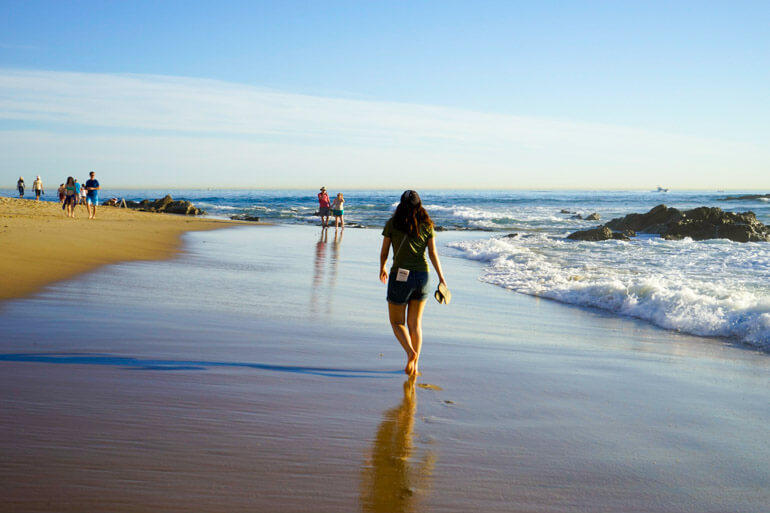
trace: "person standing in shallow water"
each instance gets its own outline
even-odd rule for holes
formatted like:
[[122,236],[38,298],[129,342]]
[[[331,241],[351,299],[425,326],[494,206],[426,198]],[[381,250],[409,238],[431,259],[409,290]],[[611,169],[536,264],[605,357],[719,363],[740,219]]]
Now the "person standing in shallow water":
[[342,193],[338,193],[331,207],[332,213],[335,218],[335,230],[339,227],[341,222],[341,226],[344,230],[344,203],[345,201]]
[[35,192],[36,198],[39,201],[41,195],[44,194],[43,184],[41,179],[39,175],[33,183],[33,188]]
[[[383,239],[380,256],[380,281],[388,284],[387,295],[389,319],[394,334],[407,355],[406,375],[417,376],[422,343],[422,317],[429,291],[428,283],[429,269],[425,254],[426,248],[431,262],[438,275],[441,284],[446,285],[435,242],[433,221],[423,207],[418,192],[408,189],[402,194],[401,199],[392,217],[386,223],[382,233]],[[389,276],[386,266],[391,245],[393,249],[393,262]]]
[[327,227],[328,225],[330,213],[330,201],[325,187],[322,186],[317,196],[319,203],[319,215],[321,218],[323,227]]

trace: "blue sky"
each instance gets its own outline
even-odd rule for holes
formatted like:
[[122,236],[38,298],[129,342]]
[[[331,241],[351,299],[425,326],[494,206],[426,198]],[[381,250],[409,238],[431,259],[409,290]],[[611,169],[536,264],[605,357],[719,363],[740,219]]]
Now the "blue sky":
[[201,187],[315,187],[319,180],[342,187],[585,188],[649,189],[659,184],[675,188],[770,189],[770,61],[770,2],[587,1],[583,2],[423,2],[43,1],[0,0],[0,179],[11,186],[19,175],[82,176],[91,168],[114,186]]

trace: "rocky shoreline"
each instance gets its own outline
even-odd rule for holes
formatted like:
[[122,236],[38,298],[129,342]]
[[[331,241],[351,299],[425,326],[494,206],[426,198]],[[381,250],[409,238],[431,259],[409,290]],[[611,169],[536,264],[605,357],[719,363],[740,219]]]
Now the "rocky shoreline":
[[627,240],[639,233],[656,234],[667,240],[680,240],[688,237],[694,240],[727,239],[737,242],[770,242],[770,228],[759,222],[753,212],[736,213],[723,211],[717,207],[701,207],[683,211],[660,204],[644,214],[633,213],[621,218],[616,218],[594,229],[576,231],[566,237],[571,240],[600,241],[613,239],[620,240]]
[[145,199],[139,202],[127,200],[122,200],[118,201],[116,197],[103,203],[107,206],[123,207],[136,210],[151,212],[169,213],[173,214],[198,216],[199,215],[205,215],[206,211],[195,207],[190,201],[182,200],[174,200],[169,194],[164,197],[156,200]]

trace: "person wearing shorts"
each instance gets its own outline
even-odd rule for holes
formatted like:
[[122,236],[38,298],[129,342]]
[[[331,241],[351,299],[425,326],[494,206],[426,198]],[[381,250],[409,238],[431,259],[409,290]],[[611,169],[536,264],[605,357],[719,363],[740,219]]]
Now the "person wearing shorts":
[[[440,283],[446,287],[446,283],[435,244],[433,221],[423,207],[418,192],[408,189],[402,194],[401,199],[393,215],[386,223],[382,233],[383,239],[380,256],[380,281],[388,284],[387,293],[389,320],[394,334],[407,355],[407,364],[404,372],[410,376],[417,376],[422,344],[422,332],[421,321],[428,294],[429,268],[425,253],[427,248],[429,258],[439,278]],[[386,266],[391,247],[393,248],[393,262],[389,275]]]
[[100,184],[95,178],[95,171],[89,172],[90,179],[86,181],[85,188],[87,192],[86,197],[86,203],[89,215],[89,219],[94,219],[96,214],[96,209],[98,202],[98,192],[100,189]]
[[342,193],[338,193],[331,207],[332,214],[335,218],[335,230],[339,227],[341,222],[341,226],[344,230],[344,203],[345,201]]
[[33,183],[33,188],[35,192],[37,202],[38,201],[39,201],[41,195],[44,194],[43,184],[41,179],[38,175],[36,179]]
[[75,218],[76,194],[76,187],[74,178],[70,176],[67,179],[65,186],[65,199],[63,205],[64,209],[65,207],[67,217]]
[[85,209],[88,210],[87,199],[87,193],[85,185],[81,185],[80,190],[80,194],[79,203],[82,204]]
[[319,203],[319,215],[321,218],[323,227],[327,227],[328,225],[330,213],[330,202],[329,197],[326,191],[326,188],[322,186],[318,195],[317,195]]

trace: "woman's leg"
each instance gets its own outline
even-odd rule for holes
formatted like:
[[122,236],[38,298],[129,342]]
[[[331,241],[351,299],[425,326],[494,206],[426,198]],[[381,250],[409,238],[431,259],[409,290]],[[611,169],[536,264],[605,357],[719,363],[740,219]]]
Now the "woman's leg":
[[422,318],[426,302],[425,300],[411,300],[408,305],[407,314],[407,324],[412,348],[415,354],[413,371],[414,375],[418,375],[418,368],[422,342]]
[[407,305],[400,305],[388,303],[389,319],[394,334],[407,355],[407,364],[404,371],[408,375],[413,375],[417,354],[413,349],[409,331],[406,322],[406,313]]

